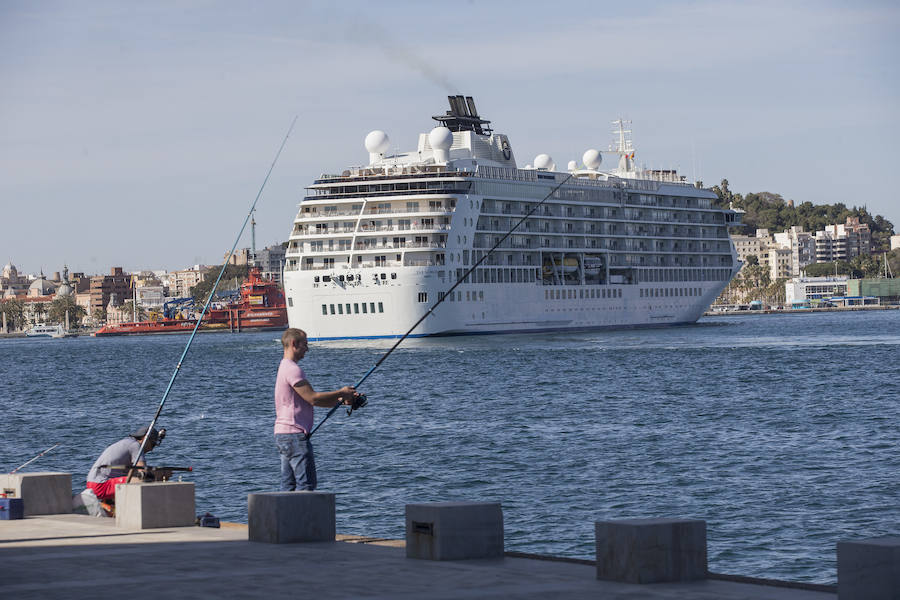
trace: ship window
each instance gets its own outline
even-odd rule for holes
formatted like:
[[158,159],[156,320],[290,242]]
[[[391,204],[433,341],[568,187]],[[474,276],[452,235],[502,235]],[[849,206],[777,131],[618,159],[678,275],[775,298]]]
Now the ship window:
[[479,290],[479,300],[482,301],[484,300],[484,297],[483,290]]
[[335,308],[334,304],[330,304],[330,314],[333,315],[335,314]]
[[374,314],[376,312],[375,309],[375,304],[374,302],[370,302],[369,304],[370,308],[370,312]]
[[379,313],[383,313],[384,311],[382,302],[378,302],[378,311]]
[[426,303],[427,301],[427,292],[419,292],[418,295],[418,302],[422,303]]
[[323,315],[327,315],[328,313],[327,309],[327,305],[323,304],[322,305],[322,313]]
[[351,307],[350,303],[346,303],[346,314],[351,314]]
[[471,300],[470,295],[470,291],[467,290],[466,293],[466,301],[470,301]]
[[382,280],[386,280],[386,274],[381,272],[380,277]]
[[343,305],[341,304],[337,304],[338,314],[343,314]]
[[362,313],[365,314],[367,313],[367,305],[364,301],[362,304]]
[[[391,273],[391,279],[397,279],[397,275],[394,271],[394,273]],[[399,254],[398,256],[398,261],[399,259]]]

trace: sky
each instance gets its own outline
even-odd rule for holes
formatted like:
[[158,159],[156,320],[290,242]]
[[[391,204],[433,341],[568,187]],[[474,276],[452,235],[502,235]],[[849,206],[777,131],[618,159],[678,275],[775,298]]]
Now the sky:
[[[609,147],[612,119],[631,119],[637,162],[649,168],[674,168],[709,187],[726,178],[735,193],[770,191],[799,203],[861,205],[891,221],[900,234],[900,208],[892,175],[900,163],[900,35],[900,6],[890,2],[677,1],[653,2],[394,1],[322,3],[287,1],[250,3],[185,0],[178,2],[23,2],[0,0],[0,265],[12,260],[21,272],[51,274],[67,264],[72,272],[105,273],[112,267],[171,270],[219,262],[232,247],[294,117],[298,121],[259,198],[255,217],[257,248],[286,241],[305,189],[317,176],[369,161],[362,140],[374,128],[389,133],[392,150],[409,151],[436,124],[430,117],[447,111],[447,94],[471,95],[496,132],[508,134],[520,167],[547,152],[561,168],[589,148]],[[251,246],[248,225],[237,247]]]

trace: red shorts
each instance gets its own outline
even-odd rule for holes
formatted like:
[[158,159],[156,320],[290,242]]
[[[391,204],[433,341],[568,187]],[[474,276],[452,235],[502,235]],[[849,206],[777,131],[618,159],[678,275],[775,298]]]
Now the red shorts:
[[115,495],[115,485],[127,482],[127,476],[122,476],[120,477],[112,478],[100,483],[94,482],[87,482],[87,488],[93,490],[98,499],[103,500],[114,499]]

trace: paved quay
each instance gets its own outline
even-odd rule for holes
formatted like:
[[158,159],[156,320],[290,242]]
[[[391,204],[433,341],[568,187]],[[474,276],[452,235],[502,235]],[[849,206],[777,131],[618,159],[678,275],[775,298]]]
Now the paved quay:
[[247,526],[225,523],[221,529],[193,527],[135,530],[117,528],[114,520],[67,513],[0,522],[0,594],[6,598],[77,599],[112,594],[138,598],[297,598],[454,598],[523,599],[570,598],[652,600],[695,598],[725,600],[835,600],[835,593],[718,580],[642,585],[597,581],[592,564],[508,556],[495,560],[431,561],[406,559],[402,541],[373,540],[356,536],[339,536],[336,543],[272,544],[249,542]]

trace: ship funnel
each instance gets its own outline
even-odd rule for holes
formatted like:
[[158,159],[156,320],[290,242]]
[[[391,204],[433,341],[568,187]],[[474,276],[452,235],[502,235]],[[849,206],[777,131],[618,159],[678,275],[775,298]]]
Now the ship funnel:
[[453,135],[450,129],[446,127],[435,127],[430,133],[428,137],[429,143],[433,150],[435,163],[446,164],[449,160],[449,153],[453,140]]
[[364,143],[370,157],[370,164],[373,164],[383,157],[390,145],[389,139],[386,133],[380,130],[374,130],[367,135]]

